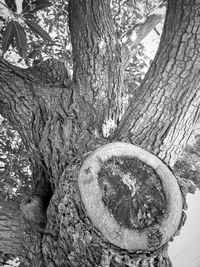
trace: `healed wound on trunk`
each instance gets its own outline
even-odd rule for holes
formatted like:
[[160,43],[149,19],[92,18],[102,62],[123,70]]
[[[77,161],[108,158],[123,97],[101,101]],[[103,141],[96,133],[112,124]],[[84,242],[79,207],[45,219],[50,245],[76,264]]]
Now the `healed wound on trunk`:
[[102,166],[98,174],[98,181],[102,191],[102,199],[104,203],[113,215],[119,224],[131,229],[138,228],[138,229],[147,227],[153,223],[159,221],[159,217],[165,212],[166,200],[164,193],[162,190],[162,184],[157,173],[149,166],[135,157],[134,158],[126,157],[112,157]]
[[79,173],[79,187],[83,203],[87,211],[89,217],[94,225],[109,242],[119,247],[130,251],[143,250],[153,251],[167,243],[176,232],[179,227],[181,219],[183,206],[182,203],[182,196],[179,187],[175,178],[169,169],[155,156],[137,146],[121,142],[117,142],[102,146],[93,152],[84,162]]

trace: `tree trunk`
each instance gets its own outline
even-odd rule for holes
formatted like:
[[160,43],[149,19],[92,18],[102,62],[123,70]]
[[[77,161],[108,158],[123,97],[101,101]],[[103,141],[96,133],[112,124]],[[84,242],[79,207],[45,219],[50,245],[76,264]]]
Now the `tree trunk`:
[[125,140],[141,146],[154,153],[172,168],[180,155],[194,136],[198,134],[199,129],[198,125],[199,121],[199,75],[199,56],[197,43],[199,38],[197,25],[199,20],[198,11],[198,3],[189,2],[183,3],[180,1],[170,1],[166,18],[165,26],[156,56],[142,84],[134,94],[134,97],[126,113],[115,132],[114,137],[118,140]]
[[21,236],[18,231],[20,226],[20,214],[18,211],[16,214],[16,210],[18,210],[18,207],[12,203],[4,202],[0,202],[0,211],[1,209],[0,218],[0,230],[1,228],[0,235],[0,241],[1,239],[0,247],[0,251],[4,251],[4,252],[9,254],[18,255],[21,248],[22,243]]
[[[188,142],[198,131],[199,107],[199,53],[198,49],[199,31],[199,1],[179,0],[169,2],[164,30],[158,52],[140,88],[134,93],[134,98],[114,134],[107,139],[103,138],[102,126],[107,120],[112,119],[118,120],[122,109],[122,94],[123,68],[120,58],[120,45],[115,36],[110,15],[109,1],[84,1],[70,0],[69,5],[69,21],[72,40],[74,61],[74,81],[69,80],[65,71],[59,63],[47,61],[31,69],[24,70],[14,67],[0,59],[0,111],[15,127],[21,135],[28,151],[33,175],[34,189],[33,196],[23,199],[20,208],[21,212],[20,221],[21,232],[5,240],[7,248],[13,239],[13,245],[12,252],[21,257],[27,266],[78,266],[163,266],[170,267],[171,263],[167,255],[167,244],[158,247],[154,250],[128,251],[110,243],[94,225],[88,215],[80,194],[78,179],[81,167],[86,158],[99,146],[118,140],[138,145],[159,157],[163,161],[172,169],[179,154],[183,152]],[[0,225],[3,225],[4,217],[0,217]],[[22,245],[19,252],[19,239]],[[12,216],[15,223],[15,216]]]

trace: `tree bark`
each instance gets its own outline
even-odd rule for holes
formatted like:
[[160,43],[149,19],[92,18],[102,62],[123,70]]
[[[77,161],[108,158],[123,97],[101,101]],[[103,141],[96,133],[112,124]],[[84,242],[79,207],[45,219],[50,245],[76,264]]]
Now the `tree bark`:
[[[120,48],[115,36],[110,16],[109,1],[69,1],[69,13],[74,59],[74,80],[70,82],[64,69],[54,65],[43,63],[39,66],[32,69],[22,70],[12,66],[0,59],[0,105],[0,111],[14,125],[21,135],[28,151],[32,168],[34,187],[33,194],[40,198],[32,197],[21,206],[22,238],[22,248],[18,255],[25,258],[25,265],[30,266],[90,266],[171,266],[167,253],[167,245],[161,247],[154,251],[147,251],[129,252],[109,243],[92,223],[88,216],[81,198],[77,180],[82,164],[89,154],[99,146],[115,140],[120,140],[136,144],[156,155],[172,168],[177,159],[177,155],[183,151],[188,141],[198,130],[199,111],[198,107],[199,61],[198,45],[199,33],[199,5],[198,1],[181,0],[169,1],[166,20],[159,50],[148,73],[141,86],[135,94],[134,98],[114,134],[108,139],[102,139],[102,126],[104,121],[114,117],[116,121],[120,116],[122,104],[122,64],[120,60]],[[18,251],[18,242],[14,242],[13,246],[12,251]],[[3,224],[4,217],[0,217],[0,224]],[[31,218],[38,218],[35,224]],[[8,239],[6,248],[12,240]],[[52,75],[45,76],[49,71]],[[41,226],[44,222],[46,216],[46,224]]]
[[[120,44],[115,35],[113,23],[111,19],[110,0],[103,1],[99,1],[80,2],[78,1],[70,1],[69,6],[69,24],[72,37],[72,41],[74,64],[74,80],[77,85],[79,93],[84,99],[84,101],[92,105],[93,118],[91,122],[92,126],[98,134],[102,135],[102,128],[104,121],[111,120],[118,121],[123,111],[122,94],[122,76],[121,71],[122,67],[121,58]],[[85,14],[93,14],[88,16]]]
[[198,133],[199,129],[198,125],[199,119],[199,74],[199,62],[198,43],[199,35],[198,24],[199,18],[198,11],[199,5],[195,2],[170,1],[169,5],[164,29],[157,54],[140,88],[134,93],[134,97],[121,122],[114,135],[117,140],[125,140],[134,143],[143,147],[157,155],[172,168],[178,157],[183,151],[187,143]]
[[0,251],[4,251],[4,252],[9,254],[18,255],[20,250],[22,246],[22,237],[20,231],[19,233],[20,223],[20,215],[19,208],[20,207],[15,204],[7,202],[0,202],[0,230],[1,228],[0,235],[0,241],[1,239],[0,246]]

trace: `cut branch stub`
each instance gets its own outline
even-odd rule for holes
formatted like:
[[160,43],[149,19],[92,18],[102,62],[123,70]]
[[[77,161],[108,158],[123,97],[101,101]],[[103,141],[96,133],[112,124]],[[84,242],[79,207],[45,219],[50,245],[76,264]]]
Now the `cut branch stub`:
[[181,193],[175,177],[162,161],[152,154],[140,148],[130,144],[119,142],[105,145],[95,151],[86,159],[81,168],[78,180],[81,197],[88,215],[95,227],[99,229],[105,239],[111,243],[119,247],[130,251],[143,250],[153,251],[164,245],[173,237],[179,226],[181,219],[183,206]]

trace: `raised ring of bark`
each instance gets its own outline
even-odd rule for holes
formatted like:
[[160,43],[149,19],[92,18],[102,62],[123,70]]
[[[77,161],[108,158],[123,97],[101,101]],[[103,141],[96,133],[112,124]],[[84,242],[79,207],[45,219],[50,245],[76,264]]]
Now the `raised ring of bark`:
[[[78,179],[79,187],[81,195],[86,211],[94,226],[99,229],[105,239],[106,239],[111,243],[119,247],[130,251],[143,250],[154,251],[168,242],[178,229],[181,220],[183,203],[182,202],[182,196],[175,177],[166,165],[162,161],[152,154],[134,145],[121,142],[111,143],[99,148],[90,155],[84,162],[81,168]],[[109,211],[102,200],[102,192],[98,183],[98,174],[102,165],[114,156],[123,157],[136,157],[154,169],[158,175],[162,183],[163,190],[166,198],[166,211],[159,222],[149,226],[141,230],[135,229],[128,229],[118,224],[118,223]]]

